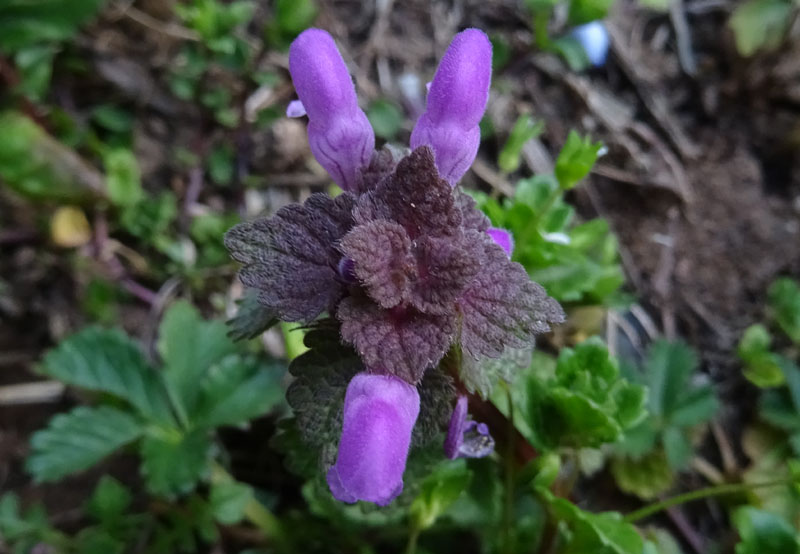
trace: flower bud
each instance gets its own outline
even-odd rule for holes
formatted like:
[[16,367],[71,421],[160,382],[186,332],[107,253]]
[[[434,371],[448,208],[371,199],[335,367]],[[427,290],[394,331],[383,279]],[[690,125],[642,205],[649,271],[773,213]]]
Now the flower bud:
[[510,232],[502,228],[490,227],[486,232],[492,239],[496,243],[501,246],[508,256],[511,257],[514,245],[513,237]]
[[327,481],[334,498],[344,502],[352,503],[361,500],[385,506],[403,491],[403,477],[411,439],[411,433],[419,413],[419,395],[415,387],[394,376],[359,373],[350,381],[345,395],[343,425],[336,462],[327,473]]
[[479,123],[485,110],[488,99],[491,76],[492,49],[488,37],[479,29],[468,29],[455,36],[440,63],[429,90],[426,112],[420,117],[412,133],[410,147],[415,149],[423,145],[430,145],[434,152],[437,168],[441,176],[452,185],[456,184],[473,162],[478,150],[480,139]]
[[[345,190],[356,189],[360,169],[368,165],[374,148],[375,139],[373,130],[365,114],[358,106],[355,89],[345,64],[331,36],[326,31],[311,28],[301,33],[292,43],[289,54],[289,69],[302,107],[309,117],[308,132],[310,148],[317,161],[325,168],[337,184]],[[301,106],[294,104],[291,113],[299,113]]]

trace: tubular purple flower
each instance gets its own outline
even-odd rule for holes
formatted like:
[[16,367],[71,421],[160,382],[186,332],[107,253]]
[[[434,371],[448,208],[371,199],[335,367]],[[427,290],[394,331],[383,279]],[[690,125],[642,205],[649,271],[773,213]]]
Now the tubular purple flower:
[[[352,190],[356,188],[360,169],[368,164],[375,146],[374,132],[365,114],[358,106],[355,89],[345,64],[331,36],[325,31],[312,28],[301,33],[292,43],[289,54],[289,67],[291,76],[301,103],[309,118],[308,131],[310,148],[317,161],[327,170],[337,184],[345,190]],[[294,104],[292,112],[297,113],[299,106]]]
[[360,500],[371,502],[382,506],[387,505],[403,491],[403,477],[411,439],[411,433],[419,413],[420,397],[415,387],[394,376],[359,373],[349,382],[345,397],[343,426],[335,465],[331,467],[327,475],[327,481],[334,498],[350,504]]
[[485,231],[491,237],[494,242],[501,246],[508,256],[511,257],[514,245],[513,237],[510,232],[501,228],[491,227]]
[[444,444],[444,451],[446,456],[451,459],[462,457],[471,457],[476,458],[488,456],[494,449],[494,440],[489,433],[486,424],[467,420],[467,397],[461,394],[457,401],[450,421],[447,435]]
[[472,164],[477,153],[480,140],[479,123],[484,113],[488,99],[491,76],[492,47],[488,37],[479,29],[468,29],[455,36],[440,63],[430,87],[426,111],[419,119],[412,133],[410,144],[412,149],[429,144],[434,151],[437,168],[441,176],[454,186]]

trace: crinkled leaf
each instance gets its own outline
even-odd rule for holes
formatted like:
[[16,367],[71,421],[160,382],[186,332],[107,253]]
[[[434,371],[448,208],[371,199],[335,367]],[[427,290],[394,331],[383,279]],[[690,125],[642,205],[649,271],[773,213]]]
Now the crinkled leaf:
[[32,452],[26,463],[26,467],[37,482],[54,481],[72,473],[82,471],[92,466],[124,445],[137,439],[143,432],[141,422],[128,412],[107,406],[94,407],[80,406],[70,412],[56,415],[50,421],[47,427],[35,433],[31,439]]
[[345,256],[354,261],[354,273],[372,299],[384,308],[390,308],[400,303],[404,298],[409,281],[414,277],[415,266],[411,253],[411,241],[405,230],[400,224],[384,220],[376,220],[355,227],[342,239],[341,248]]
[[228,335],[232,340],[237,341],[254,338],[263,333],[278,322],[276,312],[258,302],[258,291],[249,287],[238,302],[238,307],[236,315],[227,321],[228,328]]
[[162,320],[159,330],[158,350],[164,363],[164,378],[188,413],[193,412],[202,381],[213,364],[217,363],[229,354],[235,351],[235,346],[227,334],[225,325],[220,321],[204,321],[196,308],[186,301],[180,301],[173,304],[166,312]]
[[453,409],[456,392],[452,379],[443,369],[444,360],[439,366],[427,370],[418,388],[420,399],[420,412],[412,432],[412,447],[424,446],[437,437],[441,437],[441,431],[447,428]]
[[[324,324],[309,331],[305,337],[305,343],[309,350],[292,361],[288,369],[295,378],[287,390],[286,397],[297,420],[297,425],[306,442],[317,447],[328,447],[336,445],[341,432],[343,403],[347,386],[353,376],[363,370],[363,366],[357,354],[350,348],[340,343],[335,322],[328,321]],[[325,452],[324,456],[329,456],[331,452]]]
[[206,430],[198,430],[184,434],[174,430],[158,430],[143,438],[140,450],[142,461],[141,469],[148,491],[153,494],[170,498],[191,492],[202,477],[209,473],[209,463],[214,446]]
[[395,375],[411,383],[417,383],[422,377],[425,370],[439,363],[449,347],[455,330],[453,317],[420,313],[410,308],[385,310],[363,298],[347,297],[339,306],[337,317],[341,322],[341,335],[344,340],[353,345],[366,366],[374,371]]
[[644,500],[653,500],[671,488],[675,478],[675,474],[669,463],[665,454],[662,450],[658,449],[652,451],[641,457],[615,457],[612,461],[610,468],[618,487],[624,492],[635,495]]
[[800,550],[800,538],[793,526],[779,516],[772,513],[749,506],[745,506],[736,510],[733,515],[733,521],[739,533],[741,541],[736,547],[735,554],[798,554]]
[[237,482],[219,482],[212,485],[209,497],[209,503],[215,519],[219,522],[225,525],[232,525],[237,523],[242,520],[247,504],[254,499],[253,489],[249,486],[245,484]]
[[510,382],[516,373],[530,365],[532,356],[532,348],[506,348],[499,358],[481,358],[476,360],[467,355],[460,356],[459,373],[460,379],[468,391],[479,394],[483,398],[488,398],[497,383],[501,380]]
[[623,433],[619,424],[605,408],[586,397],[563,388],[557,388],[544,392],[528,391],[532,403],[530,409],[535,418],[533,422],[538,434],[549,446],[596,447],[604,443],[616,441]]
[[238,425],[265,414],[280,404],[283,399],[284,391],[280,382],[285,372],[285,367],[277,363],[266,363],[253,357],[229,356],[220,363],[212,367],[199,392],[197,406],[192,416],[193,424],[198,427],[212,428],[223,425]]
[[244,264],[239,276],[245,285],[259,290],[259,301],[285,321],[311,321],[325,311],[331,311],[343,294],[343,288],[338,278],[337,269],[341,255],[336,246],[352,225],[353,197],[345,193],[334,198],[318,193],[310,196],[303,205],[295,204],[284,207],[273,216],[237,225],[226,234],[225,243],[233,258]]
[[465,230],[486,231],[491,225],[489,218],[478,208],[475,200],[469,195],[459,191],[456,194],[455,203],[461,213],[462,227]]
[[396,222],[404,228],[412,240],[422,236],[446,236],[458,233],[461,222],[461,210],[456,206],[452,187],[438,175],[432,150],[427,146],[421,146],[400,161],[392,174],[378,184],[376,188],[360,198],[354,213],[357,223],[361,224],[380,219]]
[[125,400],[138,409],[143,416],[164,422],[172,421],[171,412],[160,375],[149,367],[137,345],[119,330],[109,330],[90,327],[61,342],[58,347],[48,353],[39,369],[40,372],[68,384],[89,390],[106,392]]
[[480,237],[483,253],[481,270],[468,286],[459,301],[459,309],[461,313],[461,343],[465,352],[474,358],[489,357],[495,358],[500,356],[506,347],[517,348],[531,347],[535,342],[535,335],[550,331],[550,325],[563,322],[565,315],[559,304],[547,295],[543,288],[530,280],[527,274],[519,264],[509,261],[504,251],[487,237]]

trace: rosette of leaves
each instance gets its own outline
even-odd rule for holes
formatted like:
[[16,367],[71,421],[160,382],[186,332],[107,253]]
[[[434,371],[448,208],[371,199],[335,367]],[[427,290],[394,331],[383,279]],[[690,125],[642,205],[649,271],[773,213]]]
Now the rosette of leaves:
[[96,395],[98,403],[92,406],[82,405],[52,418],[46,427],[33,435],[27,468],[37,482],[53,481],[88,468],[118,450],[135,448],[141,458],[141,472],[148,491],[154,495],[172,497],[191,492],[201,480],[208,478],[212,461],[218,450],[214,441],[214,428],[227,425],[240,425],[276,407],[282,401],[283,391],[279,381],[285,370],[278,364],[238,353],[222,322],[204,321],[190,304],[182,301],[172,305],[165,315],[159,329],[158,353],[162,362],[159,369],[150,363],[133,340],[120,331],[90,327],[65,340],[46,355],[39,369],[40,373]]
[[[342,400],[350,377],[363,369],[393,375],[418,386],[422,405],[414,443],[424,442],[446,423],[454,393],[450,378],[460,378],[471,391],[490,388],[496,373],[484,368],[513,349],[533,346],[536,335],[547,331],[552,323],[563,321],[563,311],[486,232],[490,223],[469,198],[439,176],[430,147],[420,147],[397,162],[387,150],[375,156],[370,167],[361,175],[357,190],[334,197],[315,193],[303,204],[288,205],[272,216],[236,226],[226,235],[226,244],[235,259],[244,264],[239,276],[245,285],[257,292],[264,323],[274,318],[289,322],[318,323],[306,341],[310,351],[295,360],[290,370],[297,379],[289,392],[289,400],[308,444],[319,446],[334,444],[340,428]],[[440,363],[449,351],[460,363]],[[320,324],[322,314],[333,316]],[[330,460],[323,450],[323,461]]]
[[611,468],[620,489],[646,499],[654,497],[670,487],[674,479],[675,472],[686,468],[692,456],[692,430],[712,419],[718,408],[718,403],[711,386],[702,376],[696,374],[698,360],[695,352],[682,342],[670,342],[662,340],[652,345],[641,373],[634,370],[628,371],[629,376],[647,387],[647,417],[637,425],[626,432],[623,439],[614,445],[614,455]]
[[558,357],[553,376],[547,379],[528,379],[528,406],[533,432],[544,448],[569,447],[575,448],[594,447],[619,440],[625,430],[635,425],[645,417],[644,405],[646,394],[644,387],[629,382],[621,376],[616,362],[610,355],[607,348],[599,338],[592,338],[572,348],[564,348]]
[[564,202],[564,194],[586,176],[594,163],[601,145],[582,138],[576,133],[572,132],[558,157],[554,173],[541,175],[521,180],[516,184],[514,196],[500,201],[479,193],[474,194],[478,204],[495,226],[505,228],[512,233],[515,243],[513,259],[523,265],[533,280],[541,284],[551,296],[560,302],[579,304],[609,304],[615,302],[624,279],[619,261],[618,244],[606,220],[598,218],[584,223],[576,223],[575,209]]

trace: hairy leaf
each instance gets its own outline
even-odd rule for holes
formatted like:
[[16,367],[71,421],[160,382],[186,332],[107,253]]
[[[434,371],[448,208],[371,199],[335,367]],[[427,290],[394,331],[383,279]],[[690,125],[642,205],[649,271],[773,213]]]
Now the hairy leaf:
[[334,198],[318,193],[310,196],[303,205],[293,204],[280,209],[275,216],[237,225],[226,234],[225,244],[235,260],[245,264],[239,276],[245,285],[259,290],[259,301],[285,321],[311,321],[325,311],[331,311],[343,294],[343,288],[336,271],[341,255],[336,245],[352,226],[353,197],[346,193]]
[[305,343],[309,350],[292,361],[288,369],[295,378],[286,393],[287,400],[295,415],[298,427],[306,442],[317,447],[336,445],[341,432],[343,403],[347,386],[353,376],[363,370],[363,366],[357,354],[350,348],[341,344],[334,322],[329,321],[307,332],[305,339]]
[[511,382],[518,371],[529,366],[531,362],[533,347],[527,348],[506,348],[499,358],[484,358],[474,359],[470,356],[460,355],[459,375],[462,382],[470,392],[478,393],[482,398],[488,398],[497,382],[501,380]]
[[384,220],[376,220],[355,227],[342,239],[341,248],[346,256],[354,261],[354,273],[374,301],[384,308],[391,308],[402,302],[410,279],[414,278],[415,268],[411,253],[411,241],[405,230],[400,224]]
[[509,261],[504,251],[487,236],[479,239],[483,253],[481,270],[469,285],[459,300],[459,307],[461,314],[461,343],[465,351],[474,358],[487,357],[498,358],[506,347],[521,348],[532,346],[535,342],[535,335],[550,331],[550,325],[563,322],[565,316],[559,304],[548,296],[542,287],[530,280],[527,274],[519,264]]
[[420,412],[412,433],[412,447],[424,446],[436,438],[441,436],[441,431],[446,429],[452,415],[456,391],[451,378],[443,369],[441,364],[435,368],[427,370],[418,388],[420,399]]
[[461,211],[456,206],[452,189],[448,183],[439,177],[435,164],[432,150],[427,146],[422,146],[400,161],[393,173],[380,182],[376,188],[359,198],[354,214],[357,223],[361,224],[380,219],[396,222],[404,228],[412,240],[422,236],[444,236],[458,233],[461,222]]
[[391,310],[385,310],[363,298],[349,296],[340,304],[337,316],[341,323],[341,337],[354,346],[366,366],[373,371],[395,375],[411,383],[418,383],[426,369],[438,364],[450,346],[455,329],[453,317],[424,314],[409,308],[398,307]]
[[72,473],[82,471],[92,466],[124,445],[138,438],[144,432],[141,423],[138,419],[127,412],[107,406],[95,407],[80,406],[67,413],[55,415],[47,427],[35,433],[31,439],[32,453],[26,463],[27,469],[37,482],[54,481]]
[[137,345],[120,331],[90,327],[63,341],[60,345],[45,356],[40,372],[71,385],[90,390],[106,392],[125,400],[138,409],[142,415],[163,422],[172,422],[172,416],[160,375],[149,367]]
[[258,302],[258,297],[259,293],[256,289],[248,288],[242,297],[238,302],[238,307],[236,315],[226,322],[229,328],[228,335],[232,340],[237,341],[255,338],[263,333],[279,321],[276,312],[272,309],[265,306]]

